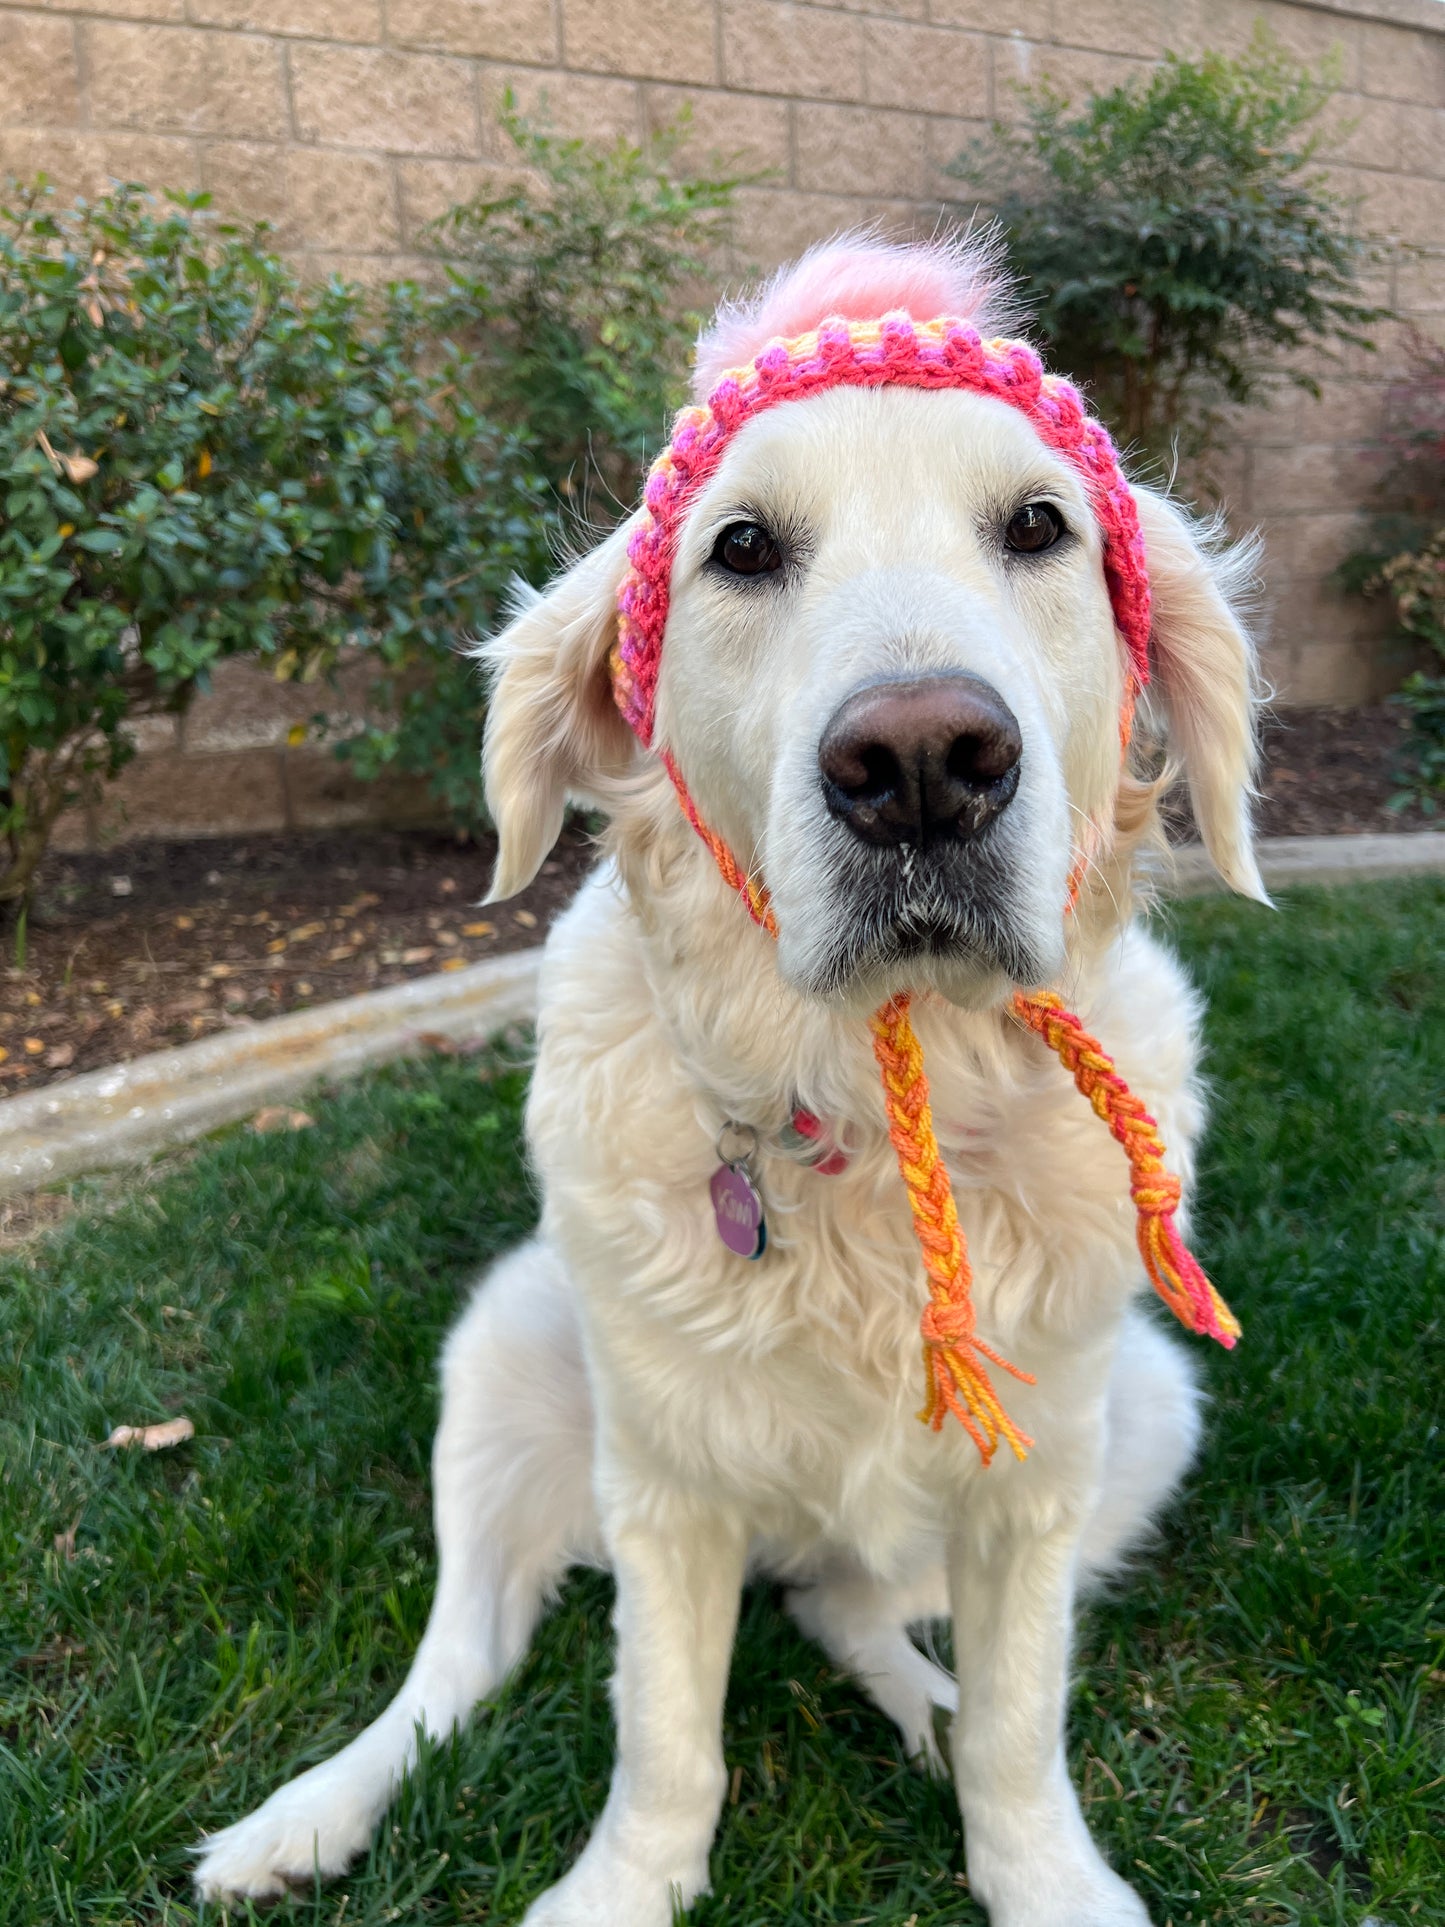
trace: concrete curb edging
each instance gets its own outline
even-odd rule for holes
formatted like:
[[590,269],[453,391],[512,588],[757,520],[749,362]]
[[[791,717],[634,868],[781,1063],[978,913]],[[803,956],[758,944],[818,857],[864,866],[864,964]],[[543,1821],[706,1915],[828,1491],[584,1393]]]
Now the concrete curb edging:
[[[1256,854],[1266,888],[1273,891],[1295,884],[1336,885],[1417,874],[1445,874],[1445,830],[1393,834],[1274,838],[1257,841]],[[1200,844],[1185,845],[1173,852],[1172,872],[1161,880],[1168,894],[1191,895],[1224,889]]]
[[535,1014],[540,949],[534,948],[443,974],[437,974],[236,1029],[0,1102],[0,1197],[27,1192],[85,1172],[137,1163],[166,1147],[194,1139],[328,1078],[357,1072],[414,1051],[422,1035],[467,1040],[483,1038]]
[[[424,1035],[476,1041],[535,1015],[541,949],[535,948],[447,973],[440,973],[237,1029],[0,1102],[0,1197],[21,1194],[80,1174],[137,1163],[167,1147],[191,1140],[328,1078],[355,1073],[414,1051]],[[1445,831],[1393,835],[1271,839],[1256,845],[1261,872],[1269,890],[1299,883],[1335,884],[1414,874],[1445,874]],[[1190,845],[1173,852],[1172,873],[1161,880],[1169,895],[1194,895],[1222,888],[1200,845]]]

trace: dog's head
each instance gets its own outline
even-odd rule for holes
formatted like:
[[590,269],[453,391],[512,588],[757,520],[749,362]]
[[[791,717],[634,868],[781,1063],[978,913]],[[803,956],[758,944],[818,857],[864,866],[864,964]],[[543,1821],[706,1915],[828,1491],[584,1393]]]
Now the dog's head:
[[[1008,401],[958,388],[834,386],[765,408],[738,428],[688,505],[677,535],[653,713],[653,747],[669,749],[703,818],[770,889],[784,977],[802,992],[861,1005],[908,986],[976,1005],[1059,974],[1071,872],[1112,837],[1121,787],[1120,730],[1129,666],[1105,580],[1103,533],[1081,470]],[[500,671],[487,732],[487,789],[502,841],[494,895],[505,896],[528,882],[557,832],[567,795],[615,801],[642,752],[617,712],[608,677],[631,523],[520,612],[489,650]],[[1200,831],[1224,879],[1244,894],[1261,895],[1250,846],[1248,800],[1253,757],[1251,648],[1229,597],[1238,569],[1159,496],[1135,490],[1153,598],[1151,697],[1163,712],[1186,770]],[[921,322],[943,312],[985,320],[978,258],[959,251],[851,243],[815,252],[748,307],[726,311],[699,346],[699,389],[779,335],[798,334],[831,315],[864,319],[901,307]]]

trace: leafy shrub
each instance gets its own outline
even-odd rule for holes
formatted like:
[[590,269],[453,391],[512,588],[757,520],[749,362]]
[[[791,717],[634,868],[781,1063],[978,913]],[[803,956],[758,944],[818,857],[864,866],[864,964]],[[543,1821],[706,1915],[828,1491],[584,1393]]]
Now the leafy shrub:
[[1412,725],[1393,808],[1418,801],[1429,814],[1445,806],[1445,349],[1417,331],[1411,338],[1406,378],[1390,388],[1383,436],[1389,454],[1378,490],[1379,508],[1371,522],[1367,544],[1344,564],[1340,572],[1344,585],[1366,595],[1384,594],[1391,600],[1399,638],[1432,656],[1437,667],[1416,669],[1406,680],[1397,699],[1408,711]]
[[686,116],[642,147],[622,139],[605,148],[532,127],[505,102],[502,123],[528,172],[507,193],[462,204],[434,226],[433,241],[444,256],[456,303],[458,336],[471,351],[489,414],[520,433],[542,471],[568,497],[590,466],[627,506],[683,395],[689,356],[701,319],[690,297],[711,286],[737,181],[725,178],[680,179],[673,170]]
[[143,715],[182,708],[218,660],[243,652],[270,659],[278,674],[319,679],[345,644],[366,641],[390,665],[430,662],[442,697],[464,679],[453,649],[458,632],[484,625],[512,568],[535,568],[545,550],[546,501],[515,441],[479,413],[457,353],[439,334],[438,298],[404,285],[367,311],[358,292],[336,284],[304,291],[259,236],[216,223],[201,196],[159,202],[132,186],[60,211],[40,186],[0,210],[0,708],[0,903],[25,898],[56,817],[68,805],[93,799],[133,752],[129,724]]
[[[431,240],[445,271],[445,292],[437,297],[437,318],[455,340],[454,379],[465,384],[472,408],[510,432],[550,489],[545,533],[558,544],[586,505],[587,484],[594,476],[619,510],[629,508],[683,392],[689,352],[700,318],[686,298],[709,279],[708,259],[723,239],[732,181],[675,179],[671,169],[682,124],[642,148],[623,139],[606,148],[532,128],[506,102],[502,119],[525,170],[505,193],[460,205],[433,227]],[[460,827],[485,821],[476,765],[485,698],[470,664],[420,631],[407,636],[392,630],[381,651],[385,666],[365,728],[340,748],[355,770],[368,777],[395,768],[424,775]]]
[[1328,69],[1316,76],[1292,64],[1262,32],[1241,59],[1208,52],[1196,61],[1169,54],[1155,70],[1075,105],[1047,84],[1020,90],[1021,127],[1000,124],[955,160],[949,172],[969,182],[1000,221],[1024,299],[1060,363],[1090,385],[1105,416],[1125,441],[1157,456],[1204,451],[1218,427],[1224,405],[1247,403],[1270,381],[1283,380],[1317,392],[1315,380],[1287,356],[1334,342],[1368,345],[1365,330],[1381,314],[1362,300],[1358,278],[1373,258],[1372,244],[1353,231],[1350,207],[1328,191],[1312,165],[1321,136],[1311,127],[1333,91]]

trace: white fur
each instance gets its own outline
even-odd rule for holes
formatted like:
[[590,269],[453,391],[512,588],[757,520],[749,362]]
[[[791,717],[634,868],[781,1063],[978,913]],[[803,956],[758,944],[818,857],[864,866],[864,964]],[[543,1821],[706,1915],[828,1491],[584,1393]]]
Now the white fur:
[[[1065,1769],[1062,1739],[1074,1595],[1142,1534],[1182,1477],[1198,1437],[1198,1394],[1182,1350],[1145,1311],[1123,1155],[1058,1065],[1002,1008],[1016,975],[1057,980],[1155,1113],[1186,1183],[1201,1122],[1194,997],[1173,959],[1128,914],[1133,854],[1152,826],[1153,791],[1118,771],[1120,656],[1099,569],[1099,537],[1075,477],[1011,409],[970,395],[838,392],[770,412],[741,433],[692,514],[678,560],[658,716],[704,812],[773,888],[783,937],[776,948],[724,887],[653,761],[636,753],[607,706],[606,661],[624,532],[521,612],[490,652],[500,672],[487,748],[488,790],[501,828],[500,894],[521,887],[544,857],[569,792],[607,801],[610,856],[548,938],[527,1129],[546,1202],[538,1238],[495,1268],[447,1346],[435,1472],[440,1574],[431,1623],[398,1699],[352,1746],[202,1845],[203,1893],[267,1895],[356,1855],[414,1755],[416,1725],[444,1733],[505,1677],[568,1563],[605,1560],[616,1574],[618,1767],[607,1804],[585,1853],[527,1914],[528,1927],[662,1927],[703,1888],[725,1782],[720,1718],[739,1592],[748,1565],[786,1577],[792,1613],[898,1724],[907,1751],[938,1765],[933,1708],[955,1709],[951,1743],[971,1884],[997,1927],[1126,1927],[1147,1913],[1092,1845]],[[848,848],[816,797],[817,734],[840,698],[868,676],[952,668],[986,674],[1020,718],[1025,774],[997,853],[998,931],[950,957],[905,965],[872,951],[829,978],[849,942]],[[861,1012],[907,982],[915,991],[937,1126],[971,1249],[981,1333],[1038,1379],[1000,1389],[1036,1449],[984,1471],[962,1430],[919,1426],[922,1273]],[[1208,553],[1173,510],[1147,503],[1145,531],[1158,566],[1160,682],[1212,853],[1235,887],[1258,889],[1248,843],[1250,651]],[[753,1267],[718,1243],[707,1199],[717,1133],[729,1117],[756,1129],[771,1248]],[[806,564],[750,601],[706,577],[712,535],[743,506],[806,531]],[[1078,539],[1044,571],[1011,568],[985,535],[1000,506],[1045,492],[1059,503]],[[844,1136],[852,1159],[844,1175],[822,1178],[770,1142],[800,1099]],[[1102,844],[1066,938],[1062,907],[1076,825],[1095,823]],[[910,1641],[908,1626],[951,1609],[957,1686]],[[814,262],[808,284],[767,298],[803,326],[828,302]]]

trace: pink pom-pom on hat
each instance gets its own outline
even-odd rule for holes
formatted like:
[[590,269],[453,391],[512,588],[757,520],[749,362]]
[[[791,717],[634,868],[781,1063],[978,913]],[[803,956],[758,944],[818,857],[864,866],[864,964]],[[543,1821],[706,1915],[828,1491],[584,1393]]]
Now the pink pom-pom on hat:
[[670,579],[682,522],[740,427],[767,408],[843,386],[896,386],[966,390],[1004,401],[1024,414],[1044,442],[1071,462],[1085,483],[1104,536],[1104,572],[1117,627],[1127,649],[1135,686],[1148,683],[1151,604],[1145,548],[1133,497],[1106,429],[1089,416],[1072,385],[1044,372],[1036,352],[1024,342],[984,338],[998,318],[1005,287],[990,247],[968,239],[904,247],[864,235],[818,247],[766,285],[750,303],[723,308],[699,341],[692,406],[683,410],[646,483],[643,515],[629,545],[629,568],[620,586],[618,642],[612,658],[614,693],[621,712],[645,746],[652,741],[656,691],[670,598]]

